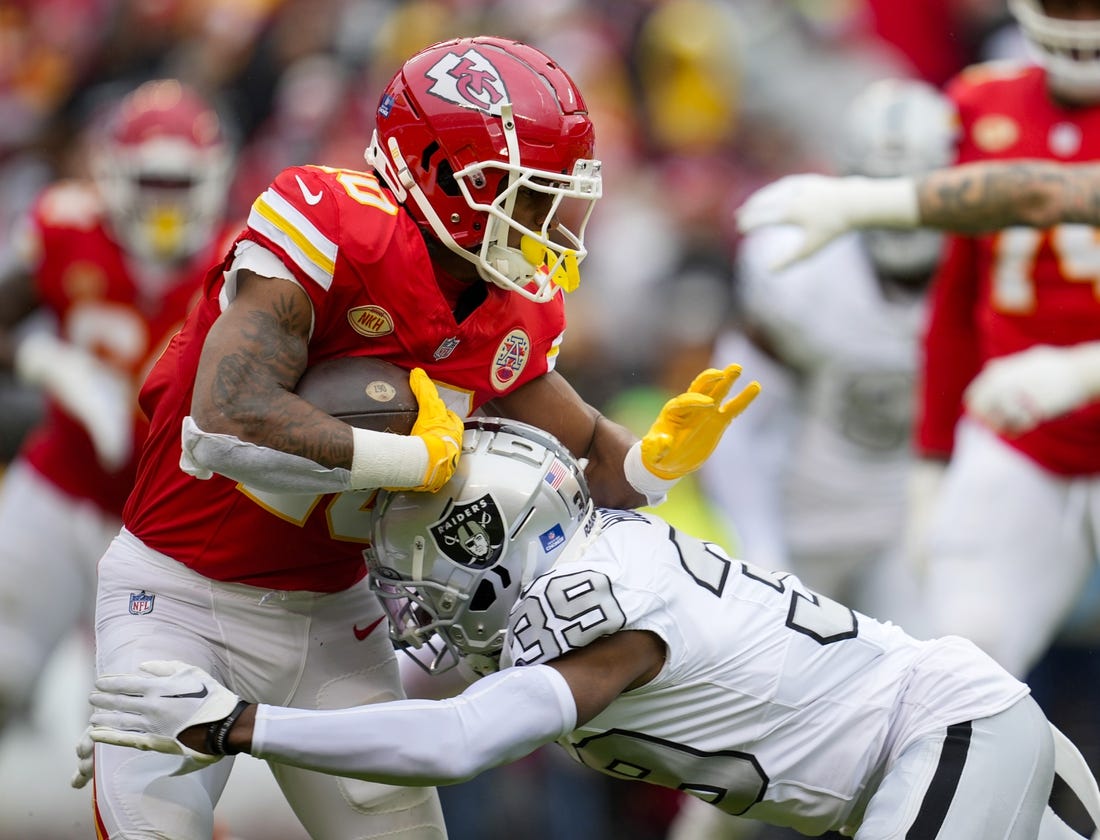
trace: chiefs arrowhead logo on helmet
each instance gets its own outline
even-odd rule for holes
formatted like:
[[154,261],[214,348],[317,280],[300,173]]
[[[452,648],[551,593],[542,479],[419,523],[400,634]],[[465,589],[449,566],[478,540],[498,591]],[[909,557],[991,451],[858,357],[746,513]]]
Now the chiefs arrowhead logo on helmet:
[[464,107],[473,107],[495,115],[501,115],[501,105],[509,99],[500,73],[489,60],[475,49],[469,49],[462,56],[450,51],[425,74],[435,82],[427,92]]
[[541,303],[553,300],[562,291],[572,291],[580,277],[576,267],[585,258],[584,232],[594,205],[602,194],[601,164],[594,157],[594,128],[581,94],[565,71],[546,54],[523,43],[484,35],[431,45],[405,62],[384,90],[376,114],[376,129],[365,159],[426,234],[475,266],[482,279]]

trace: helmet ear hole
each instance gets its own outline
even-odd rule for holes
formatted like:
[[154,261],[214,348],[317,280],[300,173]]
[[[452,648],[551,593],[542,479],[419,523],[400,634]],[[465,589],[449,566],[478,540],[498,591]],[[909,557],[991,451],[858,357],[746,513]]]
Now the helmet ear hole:
[[461,190],[454,175],[454,171],[448,159],[442,159],[437,168],[436,182],[440,190],[445,194],[452,197],[461,196]]
[[511,585],[511,577],[508,571],[508,569],[501,565],[493,567],[491,571],[495,572],[500,577],[501,581],[502,587],[506,589]]
[[438,142],[433,141],[425,147],[421,157],[420,165],[422,170],[426,172],[430,170],[431,164],[431,159],[440,148]]
[[496,602],[497,597],[495,588],[489,580],[483,579],[479,584],[469,604],[468,610],[472,612],[483,612],[489,609]]

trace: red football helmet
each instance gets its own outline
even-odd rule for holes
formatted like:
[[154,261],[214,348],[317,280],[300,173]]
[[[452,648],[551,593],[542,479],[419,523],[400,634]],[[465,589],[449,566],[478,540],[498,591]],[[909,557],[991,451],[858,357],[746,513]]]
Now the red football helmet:
[[1100,101],[1100,3],[1059,3],[1054,5],[1064,10],[1050,14],[1043,0],[1009,0],[1008,7],[1018,24],[1032,56],[1047,72],[1048,82],[1052,90],[1070,101],[1091,104]]
[[164,262],[186,258],[208,244],[224,215],[232,167],[232,152],[215,109],[196,92],[173,79],[147,81],[125,97],[114,110],[94,143],[91,159],[92,174],[104,198],[113,231],[127,251],[143,259]]
[[[377,109],[377,127],[365,157],[420,225],[448,248],[474,263],[484,279],[540,302],[552,299],[560,287],[571,292],[579,278],[576,267],[586,253],[582,239],[593,205],[602,193],[599,161],[593,160],[594,130],[581,94],[566,73],[541,51],[518,42],[492,37],[454,39],[428,47],[406,62],[387,86]],[[539,222],[525,224],[514,217],[517,194],[522,190],[540,195]]]

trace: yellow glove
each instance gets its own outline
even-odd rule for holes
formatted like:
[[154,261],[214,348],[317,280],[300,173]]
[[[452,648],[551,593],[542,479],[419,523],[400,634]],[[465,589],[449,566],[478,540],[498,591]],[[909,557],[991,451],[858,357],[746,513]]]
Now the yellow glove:
[[422,368],[414,368],[409,379],[411,389],[418,402],[419,415],[409,435],[423,439],[427,449],[427,467],[421,484],[410,489],[417,491],[436,492],[450,479],[455,470],[461,449],[464,427],[462,419],[453,411],[449,409],[440,397],[435,385]]
[[664,480],[674,480],[698,469],[712,453],[728,424],[744,410],[761,391],[760,383],[754,381],[726,402],[722,403],[733,384],[741,374],[741,365],[732,364],[722,369],[707,369],[695,377],[688,390],[665,403],[658,417],[640,443],[642,465],[651,473]]

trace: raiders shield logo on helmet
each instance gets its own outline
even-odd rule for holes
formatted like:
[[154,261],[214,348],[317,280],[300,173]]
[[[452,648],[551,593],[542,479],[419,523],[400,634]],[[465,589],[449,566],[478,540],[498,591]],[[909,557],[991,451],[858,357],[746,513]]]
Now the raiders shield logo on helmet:
[[440,551],[457,564],[470,568],[481,569],[491,566],[498,558],[505,540],[505,527],[501,513],[492,496],[488,493],[471,502],[449,506],[442,519],[430,526],[430,533]]

